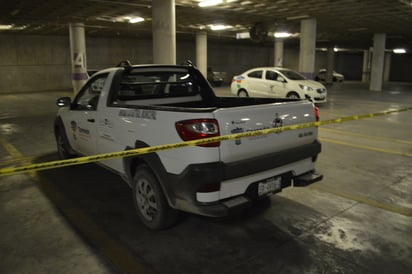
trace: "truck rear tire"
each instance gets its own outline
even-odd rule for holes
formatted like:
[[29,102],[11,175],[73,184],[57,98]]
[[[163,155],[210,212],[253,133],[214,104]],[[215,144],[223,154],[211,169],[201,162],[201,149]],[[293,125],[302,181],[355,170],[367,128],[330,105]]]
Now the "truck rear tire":
[[146,227],[155,230],[159,230],[168,228],[176,223],[178,216],[178,211],[170,207],[159,183],[157,179],[146,165],[143,165],[138,167],[133,180],[133,199],[139,218]]

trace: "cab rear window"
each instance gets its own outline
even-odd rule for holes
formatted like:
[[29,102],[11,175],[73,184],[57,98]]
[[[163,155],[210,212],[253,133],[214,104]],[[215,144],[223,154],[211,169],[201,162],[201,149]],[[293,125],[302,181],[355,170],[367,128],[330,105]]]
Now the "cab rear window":
[[151,69],[145,68],[147,69],[135,69],[125,73],[122,77],[116,98],[123,101],[129,100],[172,97],[191,96],[199,94],[200,89],[194,76],[185,68],[163,68]]

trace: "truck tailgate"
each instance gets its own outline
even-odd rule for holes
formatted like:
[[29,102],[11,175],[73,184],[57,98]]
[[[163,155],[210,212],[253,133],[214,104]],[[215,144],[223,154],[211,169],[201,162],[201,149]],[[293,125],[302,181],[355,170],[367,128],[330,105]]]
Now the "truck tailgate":
[[[271,128],[316,121],[316,117],[313,104],[308,101],[298,101],[294,102],[290,102],[248,106],[219,109],[214,112],[215,117],[218,121],[221,135],[225,135]],[[246,137],[236,140],[223,141],[220,146],[220,160],[226,163],[247,159],[307,144],[313,143],[317,137],[317,127],[306,128],[250,137]]]

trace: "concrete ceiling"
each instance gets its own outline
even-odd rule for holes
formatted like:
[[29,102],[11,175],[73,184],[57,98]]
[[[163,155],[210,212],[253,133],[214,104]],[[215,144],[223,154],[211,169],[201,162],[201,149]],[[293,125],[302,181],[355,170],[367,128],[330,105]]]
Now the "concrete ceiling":
[[[373,45],[373,33],[386,33],[387,37],[386,44],[388,48],[405,47],[412,51],[412,0],[224,0],[223,4],[213,7],[201,8],[197,5],[200,0],[176,0],[176,30],[178,36],[193,36],[199,29],[206,28],[209,39],[224,39],[236,41],[236,32],[247,32],[257,24],[269,32],[280,31],[299,32],[301,18],[315,18],[317,22],[317,47],[332,45],[340,47],[366,49]],[[5,30],[0,30],[0,34],[68,35],[68,24],[79,22],[85,23],[86,35],[96,36],[145,37],[151,36],[152,26],[152,1],[144,0],[27,0],[9,0],[0,2],[0,25],[13,25],[11,29]],[[207,29],[209,24],[230,24],[233,28],[222,31],[214,31]],[[133,24],[121,20],[121,16],[140,16],[144,18],[144,22]],[[285,43],[299,44],[299,38],[291,38]],[[272,43],[274,38],[268,37],[262,43]]]

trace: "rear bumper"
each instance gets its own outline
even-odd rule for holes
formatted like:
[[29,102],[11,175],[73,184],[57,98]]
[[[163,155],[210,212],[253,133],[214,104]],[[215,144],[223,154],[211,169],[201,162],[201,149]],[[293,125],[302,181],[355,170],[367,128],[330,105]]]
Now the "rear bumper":
[[[321,144],[316,141],[314,143],[287,150],[228,164],[217,162],[201,164],[194,164],[187,167],[182,173],[177,175],[166,173],[160,178],[165,191],[171,206],[177,209],[202,215],[218,217],[229,215],[230,211],[249,205],[252,200],[257,199],[257,186],[258,182],[251,182],[244,194],[210,203],[201,203],[196,198],[196,194],[200,188],[212,184],[220,184],[221,182],[255,174],[280,167],[305,159],[312,158],[313,163],[321,150]],[[292,185],[301,186],[308,185],[322,179],[322,175],[315,175],[314,171],[308,171],[308,173],[294,177],[291,172],[275,175],[281,177],[281,189]]]
[[[195,204],[194,210],[190,210],[191,212],[202,215],[214,217],[223,217],[228,215],[241,209],[249,207],[253,201],[267,196],[258,197],[256,193],[257,183],[252,183],[244,194],[234,197],[220,201],[214,204]],[[282,189],[290,186],[299,187],[307,186],[323,179],[323,175],[318,174],[314,171],[311,171],[304,174],[295,177],[291,177],[290,174],[282,174],[282,188],[276,192],[280,192]]]

